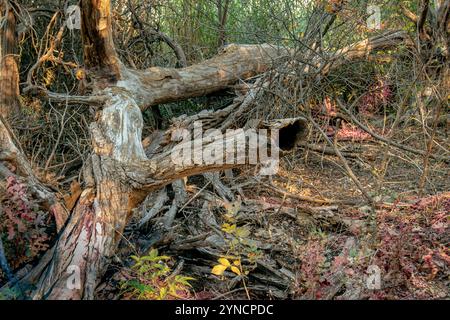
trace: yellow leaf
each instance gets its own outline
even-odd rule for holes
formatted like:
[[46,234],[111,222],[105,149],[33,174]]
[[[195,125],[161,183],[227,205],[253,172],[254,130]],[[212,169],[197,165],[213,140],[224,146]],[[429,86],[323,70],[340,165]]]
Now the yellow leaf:
[[220,264],[225,266],[228,267],[231,265],[228,259],[224,258],[220,258],[219,260],[218,258],[218,261]]
[[159,296],[159,300],[164,300],[167,296],[168,291],[167,287],[164,287],[160,288]]
[[78,80],[81,80],[85,78],[85,71],[83,69],[79,68],[78,70],[77,68],[75,75]]
[[234,267],[236,266],[231,266],[231,271],[232,271],[238,275],[241,275],[241,273],[239,269],[240,268]]
[[218,276],[221,276],[227,268],[227,266],[220,264],[221,265],[217,265],[212,268],[211,273]]
[[232,263],[236,266],[240,266],[240,261],[238,260],[236,260]]
[[235,232],[236,228],[236,225],[235,224],[231,225],[227,223],[226,223],[222,225],[222,230],[227,233],[231,234]]

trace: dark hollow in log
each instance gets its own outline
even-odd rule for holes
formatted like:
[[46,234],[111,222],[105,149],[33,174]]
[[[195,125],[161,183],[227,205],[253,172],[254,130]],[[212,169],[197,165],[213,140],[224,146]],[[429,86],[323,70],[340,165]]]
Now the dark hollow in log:
[[306,137],[308,130],[307,124],[306,120],[302,118],[299,118],[294,121],[279,129],[279,147],[281,151],[290,151],[295,148],[302,139]]

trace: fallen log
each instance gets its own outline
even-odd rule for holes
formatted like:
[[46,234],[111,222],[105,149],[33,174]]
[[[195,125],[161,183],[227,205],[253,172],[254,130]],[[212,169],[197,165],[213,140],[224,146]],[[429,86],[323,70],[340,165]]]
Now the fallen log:
[[[142,116],[139,108],[129,94],[115,90],[97,122],[91,125],[91,134],[93,138],[94,153],[91,157],[91,168],[90,177],[84,180],[93,182],[84,189],[77,204],[56,244],[50,260],[44,268],[37,284],[37,289],[33,295],[33,299],[92,299],[96,286],[108,263],[114,254],[126,225],[131,217],[132,209],[142,202],[148,193],[157,190],[183,177],[210,171],[222,170],[249,164],[251,155],[258,153],[258,145],[244,144],[245,155],[242,162],[228,163],[224,160],[235,156],[235,149],[224,150],[224,153],[213,153],[211,158],[202,163],[188,162],[178,163],[174,160],[173,153],[177,145],[182,145],[184,141],[170,140],[154,149],[151,158],[147,157],[141,142]],[[200,144],[200,150],[219,150],[225,144],[234,144],[236,139],[241,137],[242,131],[237,131],[220,139],[206,139],[194,136],[193,145]],[[285,125],[290,125],[303,130],[298,124],[303,123],[301,119],[287,121]],[[168,129],[171,135],[181,128],[177,127]],[[287,137],[281,136],[280,139],[291,138],[292,130]],[[280,121],[276,121],[277,127],[280,127]],[[193,123],[186,120],[185,124]]]
[[[242,138],[243,131],[226,132],[232,125],[234,108],[238,107],[241,114],[251,107],[254,98],[252,90],[244,97],[245,107],[236,104],[216,112],[204,112],[192,117],[178,118],[166,132],[156,132],[144,145],[141,140],[143,122],[141,110],[156,104],[202,95],[224,89],[239,79],[253,76],[269,69],[273,61],[287,53],[282,49],[268,45],[256,46],[232,46],[227,48],[217,57],[200,64],[182,69],[167,69],[157,68],[141,71],[126,69],[119,59],[114,47],[109,0],[81,0],[83,47],[86,67],[92,75],[93,97],[101,97],[96,121],[91,124],[92,152],[84,171],[84,188],[53,248],[44,255],[41,262],[21,281],[36,288],[31,294],[34,299],[93,299],[96,286],[113,256],[122,237],[123,231],[131,216],[134,208],[142,202],[150,192],[156,191],[175,181],[188,176],[249,165],[255,165],[255,155],[259,154],[258,144],[240,144],[242,154],[241,161],[225,161],[225,159],[234,159],[237,153],[234,148],[223,148],[224,145],[233,145]],[[250,129],[263,129],[279,132],[279,143],[269,139],[264,140],[275,153],[292,149],[307,130],[305,119],[296,118],[272,122],[257,122]],[[196,125],[200,121],[204,130],[220,128],[205,138],[196,134]],[[178,156],[177,151],[185,151],[189,145],[194,146],[194,152],[189,152],[191,157]],[[205,152],[208,161],[197,161]],[[184,140],[183,135],[190,136],[190,140]],[[200,149],[201,153],[195,152],[195,145]],[[173,220],[173,211],[167,221]],[[70,97],[65,97],[65,102],[70,102]]]

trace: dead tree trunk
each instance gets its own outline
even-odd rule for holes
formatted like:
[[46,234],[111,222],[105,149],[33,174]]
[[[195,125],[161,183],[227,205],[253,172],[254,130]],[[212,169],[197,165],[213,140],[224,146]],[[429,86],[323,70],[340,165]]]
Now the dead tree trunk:
[[[72,101],[102,104],[96,122],[91,124],[92,154],[84,172],[84,189],[53,248],[45,254],[38,266],[21,281],[25,284],[36,284],[36,289],[33,293],[34,299],[92,299],[97,285],[116,249],[132,211],[148,194],[180,178],[210,171],[229,169],[247,163],[247,159],[240,163],[220,164],[218,157],[227,158],[234,149],[214,154],[209,162],[176,163],[172,156],[175,149],[180,141],[172,139],[177,129],[184,128],[191,132],[194,120],[203,120],[204,130],[219,127],[226,129],[221,123],[230,119],[234,106],[212,113],[201,113],[193,117],[180,119],[166,132],[157,134],[150,143],[149,151],[144,150],[141,137],[143,123],[141,110],[156,104],[202,95],[223,89],[238,80],[266,71],[273,60],[288,52],[268,45],[256,46],[230,46],[219,56],[200,64],[182,69],[151,68],[143,71],[126,69],[118,57],[113,43],[109,0],[81,0],[82,32],[86,67],[90,70],[93,80],[93,97],[74,97]],[[285,122],[278,122],[276,128],[291,126],[286,130],[279,131],[288,133],[287,137],[280,136],[280,140],[291,138],[298,139],[305,128],[305,122],[295,119]],[[198,140],[195,136],[193,144],[201,143],[201,150],[219,150],[225,141],[211,139]],[[0,146],[4,150],[15,147],[10,132],[0,126]],[[245,144],[245,155],[256,154],[255,146]],[[48,97],[66,102],[72,98],[48,93]],[[295,146],[295,141],[282,143],[289,148]],[[225,138],[233,141],[236,137],[232,135]],[[261,124],[265,127],[274,128],[269,124]]]
[[[142,117],[137,105],[127,92],[116,91],[112,94],[111,99],[103,110],[99,121],[91,126],[94,150],[86,177],[87,184],[70,218],[68,223],[56,245],[50,261],[38,283],[34,298],[59,299],[93,299],[94,290],[108,263],[115,251],[133,208],[142,201],[149,192],[156,190],[182,177],[199,174],[204,172],[232,168],[243,164],[222,164],[221,160],[234,155],[234,149],[227,152],[215,154],[209,163],[195,164],[179,164],[173,161],[173,153],[176,142],[164,145],[166,139],[162,139],[157,152],[149,159],[144,151],[141,141]],[[194,139],[194,145],[199,141],[202,145],[201,150],[215,150],[228,141],[203,141]],[[246,155],[255,154],[257,146],[247,146]],[[304,130],[304,123],[299,127],[296,121],[287,124]],[[226,137],[232,143],[236,137],[232,135]]]
[[11,3],[7,0],[0,0],[0,21],[4,20],[0,26],[0,92],[2,93],[0,96],[0,116],[8,117],[19,112],[19,102],[19,73],[17,64],[16,49],[17,42],[16,25],[16,17]]
[[[132,209],[144,199],[147,194],[183,177],[210,171],[227,169],[243,164],[219,164],[215,161],[199,164],[175,164],[171,156],[174,144],[159,148],[159,152],[148,158],[142,145],[141,136],[143,123],[141,109],[154,104],[200,95],[219,90],[240,78],[244,78],[267,70],[270,60],[278,55],[278,50],[269,46],[233,47],[219,58],[212,59],[200,65],[186,68],[179,71],[155,68],[144,71],[127,70],[118,58],[113,44],[109,0],[82,0],[81,7],[83,19],[82,30],[84,45],[85,63],[95,77],[94,93],[103,97],[104,104],[97,121],[91,125],[92,147],[93,151],[88,168],[85,172],[85,187],[66,225],[53,249],[44,257],[41,264],[24,280],[32,282],[37,279],[36,290],[33,294],[34,299],[92,299],[98,282],[116,249]],[[224,141],[206,142],[202,149],[211,148]],[[227,156],[219,153],[216,157]]]

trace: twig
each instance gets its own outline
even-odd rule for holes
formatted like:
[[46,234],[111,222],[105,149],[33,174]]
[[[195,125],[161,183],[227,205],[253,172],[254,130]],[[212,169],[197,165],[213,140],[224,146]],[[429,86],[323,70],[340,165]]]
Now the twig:
[[[382,136],[377,134],[364,125],[359,121],[356,118],[344,105],[340,99],[336,98],[339,106],[350,118],[352,123],[354,123],[360,128],[372,136],[372,137],[385,143],[396,147],[403,150],[422,156],[426,156],[426,152],[412,148],[407,146],[388,139]],[[450,161],[449,157],[440,156],[436,155],[430,154],[430,157],[436,160],[443,161],[447,163]],[[344,119],[347,117],[343,117]]]
[[340,151],[327,135],[312,117],[311,112],[308,112],[308,118],[312,125],[316,128],[331,147],[333,148],[337,155],[340,159],[348,175],[353,181],[358,188],[371,206],[374,204],[374,200],[372,198],[367,192],[348,164],[347,160],[345,158]]
[[323,199],[319,199],[307,196],[294,194],[287,191],[281,189],[273,185],[265,183],[265,182],[259,180],[257,181],[265,186],[270,188],[278,193],[279,193],[288,197],[291,198],[303,201],[319,204],[331,204],[348,203],[345,201],[335,200]]
[[[140,220],[139,225],[138,223],[139,228],[143,228],[147,223],[147,222],[159,213],[162,209],[166,201],[169,199],[167,195],[166,188],[162,188],[158,193],[154,202],[153,206],[150,210],[145,213],[144,217]],[[146,203],[146,201],[143,202]]]
[[422,196],[423,195],[423,191],[424,189],[428,171],[429,165],[429,159],[432,154],[433,147],[439,120],[443,103],[438,103],[438,105],[433,123],[433,125],[431,135],[427,144],[427,150],[424,156],[423,163],[423,172],[421,177],[419,181],[419,192]]
[[[324,146],[317,146],[312,144],[304,143],[306,142],[301,142],[297,144],[303,148],[310,150],[314,152],[323,154],[328,155],[337,155],[334,149]],[[354,152],[342,151],[342,152],[345,157],[352,158],[356,158],[358,155]]]

